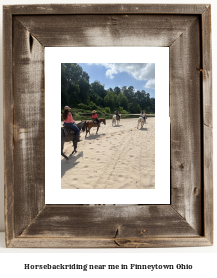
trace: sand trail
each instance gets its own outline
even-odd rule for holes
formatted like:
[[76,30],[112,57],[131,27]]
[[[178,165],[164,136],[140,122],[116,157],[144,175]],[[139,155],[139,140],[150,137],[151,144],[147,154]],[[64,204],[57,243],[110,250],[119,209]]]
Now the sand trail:
[[[92,128],[89,135],[85,138],[85,133],[81,133],[81,141],[78,145],[77,153],[73,155],[67,160],[61,157],[61,188],[65,189],[136,189],[155,188],[155,118],[148,118],[146,123],[143,129],[137,129],[137,118],[129,119],[122,119],[119,126],[112,127],[112,120],[106,120],[106,125],[102,124],[96,136],[96,128]],[[67,156],[72,152],[73,148],[72,143],[65,143],[64,152]]]

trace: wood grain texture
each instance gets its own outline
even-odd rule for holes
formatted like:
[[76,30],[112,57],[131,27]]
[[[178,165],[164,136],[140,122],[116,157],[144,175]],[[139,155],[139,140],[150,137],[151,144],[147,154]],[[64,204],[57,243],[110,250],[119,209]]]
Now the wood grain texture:
[[130,205],[126,206],[64,206],[47,205],[40,214],[22,234],[21,236],[24,237],[33,236],[42,237],[46,234],[46,237],[57,237],[61,236],[66,237],[83,237],[85,238],[92,237],[101,239],[106,238],[133,238],[160,237],[179,237],[185,235],[190,237],[193,236],[198,236],[194,229],[175,211],[174,211],[170,205],[158,206],[154,205],[148,206],[134,206]]
[[203,129],[204,133],[203,138],[203,148],[204,170],[204,221],[205,235],[210,242],[213,242],[213,129],[213,117],[212,110],[213,112],[212,93],[212,52],[211,45],[212,47],[211,38],[211,7],[209,4],[206,9],[202,15],[202,64],[203,86]]
[[198,16],[186,15],[125,15],[70,15],[47,15],[45,16],[22,16],[16,17],[37,39],[41,44],[47,47],[73,46],[75,47],[92,46],[90,47],[97,46],[107,47],[114,46],[126,46],[163,47],[170,46],[195,20]]
[[212,104],[212,52],[211,45],[212,47],[211,36],[211,7],[210,5],[206,7],[206,9],[202,15],[202,48],[203,49],[202,54],[202,63],[203,85],[203,102],[204,124],[212,128],[213,127]]
[[181,4],[162,4],[164,5],[156,4],[96,4],[44,4],[42,5],[17,5],[5,6],[6,10],[7,9],[14,15],[21,14],[19,15],[37,14],[35,15],[44,14],[105,14],[141,14],[139,13],[148,14],[202,14],[208,4],[197,5]]
[[202,129],[201,116],[200,71],[198,71],[201,62],[200,55],[200,39],[199,16],[192,24],[170,47],[170,106],[171,128],[171,191],[172,189],[171,205],[200,235],[202,230],[202,222],[201,215],[202,211],[201,178],[201,155],[201,143]]
[[13,172],[14,168],[13,151],[13,93],[12,82],[13,78],[12,71],[13,73],[12,56],[12,17],[10,13],[5,9],[3,11],[3,67],[3,89],[4,93],[3,97],[4,107],[4,167],[4,171],[5,209],[5,215],[6,245],[9,243],[14,236],[14,208],[13,193],[14,189],[13,184]]
[[13,23],[13,49],[14,81],[13,86],[14,92],[13,96],[14,106],[14,149],[13,154],[15,163],[14,164],[14,208],[16,212],[15,217],[15,236],[19,235],[25,229],[41,210],[44,206],[45,167],[45,156],[44,151],[45,146],[44,107],[44,48],[22,25],[15,17]]
[[204,200],[203,198],[204,204],[204,234],[208,240],[212,243],[213,243],[213,131],[210,127],[204,126],[204,179]]
[[194,237],[190,238],[186,237],[174,238],[173,237],[167,238],[140,238],[142,239],[134,238],[118,239],[111,238],[107,239],[91,238],[46,238],[35,238],[37,237],[25,238],[20,237],[12,240],[8,247],[13,248],[157,248],[180,247],[188,247],[211,246],[210,242],[204,237]]

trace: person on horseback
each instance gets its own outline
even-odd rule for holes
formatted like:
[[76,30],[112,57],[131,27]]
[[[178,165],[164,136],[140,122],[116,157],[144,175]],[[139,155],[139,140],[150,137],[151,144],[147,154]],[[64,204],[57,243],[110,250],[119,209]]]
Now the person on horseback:
[[141,114],[140,115],[144,120],[146,123],[146,115],[145,111],[141,111]]
[[99,123],[100,125],[100,122],[97,115],[97,111],[93,110],[92,113],[92,118],[93,122],[99,125],[100,126]]
[[115,112],[116,116],[118,116],[119,118],[119,122],[120,120],[120,118],[119,111],[117,109]]
[[72,109],[68,106],[65,106],[64,109],[63,117],[64,121],[64,125],[68,126],[75,131],[75,135],[78,142],[80,142],[79,135],[80,137],[80,131],[78,127],[76,126],[71,113],[69,111]]

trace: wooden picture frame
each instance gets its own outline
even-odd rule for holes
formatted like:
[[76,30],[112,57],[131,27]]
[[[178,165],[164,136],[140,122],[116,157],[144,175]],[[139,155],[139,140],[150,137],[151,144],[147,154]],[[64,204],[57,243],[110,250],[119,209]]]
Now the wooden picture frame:
[[[3,24],[4,40],[4,145],[5,173],[5,203],[6,247],[59,247],[63,248],[82,247],[158,247],[207,246],[213,244],[213,194],[212,103],[211,24],[211,6],[209,5],[107,4],[52,5],[34,5],[4,6],[4,20]],[[170,107],[171,129],[171,205],[97,205],[93,206],[83,205],[45,205],[45,159],[44,148],[45,144],[44,109],[44,50],[45,46],[98,46],[151,46],[170,47]]]

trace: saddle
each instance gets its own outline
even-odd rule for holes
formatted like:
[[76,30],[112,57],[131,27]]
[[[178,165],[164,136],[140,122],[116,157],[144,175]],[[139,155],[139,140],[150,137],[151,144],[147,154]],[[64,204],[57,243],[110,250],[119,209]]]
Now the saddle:
[[[75,130],[74,130],[70,127],[64,124],[63,125],[62,129],[64,130],[65,135],[67,135],[70,133],[74,133],[75,135]],[[65,133],[65,131],[66,131],[66,132]],[[66,133],[67,133],[68,134],[66,134]]]
[[98,125],[101,124],[96,121],[97,120],[92,119],[93,123]]

